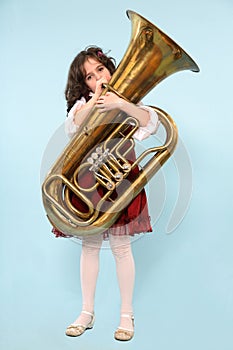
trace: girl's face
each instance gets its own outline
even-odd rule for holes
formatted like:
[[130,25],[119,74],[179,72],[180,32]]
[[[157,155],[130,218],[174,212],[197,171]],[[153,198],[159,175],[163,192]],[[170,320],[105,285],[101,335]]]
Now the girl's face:
[[102,63],[97,60],[93,58],[88,58],[85,62],[83,67],[85,72],[85,82],[89,89],[94,93],[96,89],[96,85],[101,81],[101,85],[103,83],[107,83],[111,80],[111,75],[109,71]]

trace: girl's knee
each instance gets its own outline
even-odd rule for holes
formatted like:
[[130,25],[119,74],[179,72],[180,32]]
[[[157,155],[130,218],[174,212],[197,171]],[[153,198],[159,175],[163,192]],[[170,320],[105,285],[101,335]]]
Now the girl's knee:
[[120,259],[121,259],[131,254],[131,246],[130,237],[126,235],[124,236],[118,236],[110,235],[110,246],[113,254],[115,258]]
[[99,253],[99,251],[102,245],[102,241],[103,239],[101,235],[96,235],[92,236],[83,237],[82,242],[82,251],[88,254]]

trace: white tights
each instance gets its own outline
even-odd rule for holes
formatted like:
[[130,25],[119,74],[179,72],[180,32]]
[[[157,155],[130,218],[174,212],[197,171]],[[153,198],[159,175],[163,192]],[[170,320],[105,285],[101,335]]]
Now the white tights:
[[[130,237],[127,235],[121,236],[117,236],[110,234],[109,239],[110,246],[116,263],[116,269],[120,293],[121,299],[121,314],[127,314],[132,315],[133,313],[132,301],[133,297],[134,282],[135,276],[135,269],[134,260],[131,249]],[[82,294],[83,302],[82,309],[90,312],[94,312],[94,301],[96,285],[99,269],[99,254],[103,239],[101,235],[94,235],[96,236],[85,237],[82,241],[82,248],[80,264],[80,273]],[[86,314],[81,314],[75,322],[85,325],[90,322],[90,316]],[[122,327],[132,329],[132,323],[130,319],[123,317],[125,318],[121,318],[120,325]]]

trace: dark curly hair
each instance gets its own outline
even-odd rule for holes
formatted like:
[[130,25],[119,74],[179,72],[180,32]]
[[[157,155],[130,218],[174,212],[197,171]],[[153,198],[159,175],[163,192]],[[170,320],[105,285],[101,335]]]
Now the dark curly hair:
[[68,78],[67,83],[65,90],[65,96],[67,103],[67,112],[69,112],[75,102],[83,96],[87,101],[89,98],[89,93],[90,91],[85,83],[85,79],[84,64],[88,58],[94,58],[100,62],[109,70],[111,75],[113,74],[116,68],[115,65],[115,58],[109,57],[103,53],[102,49],[96,46],[90,46],[86,48],[86,49],[82,51],[76,56],[71,64],[68,74]]

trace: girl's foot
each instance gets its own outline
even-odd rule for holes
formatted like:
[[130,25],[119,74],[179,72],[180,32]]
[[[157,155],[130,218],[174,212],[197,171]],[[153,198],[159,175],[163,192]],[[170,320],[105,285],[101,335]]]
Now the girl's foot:
[[132,339],[134,335],[134,318],[132,315],[128,314],[121,314],[121,320],[120,325],[117,329],[114,334],[114,338],[117,340],[122,341],[128,341]]
[[79,336],[84,333],[86,329],[90,329],[93,328],[95,319],[94,313],[91,313],[87,311],[83,310],[77,320],[69,326],[67,327],[66,331],[66,335],[76,337],[74,336]]

